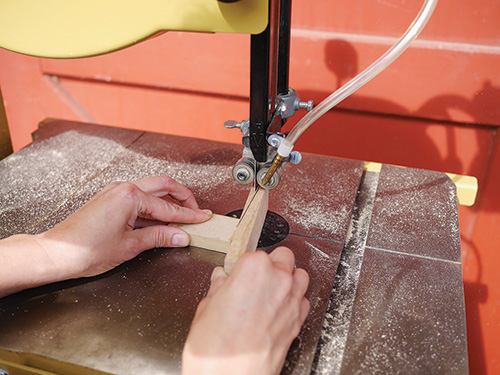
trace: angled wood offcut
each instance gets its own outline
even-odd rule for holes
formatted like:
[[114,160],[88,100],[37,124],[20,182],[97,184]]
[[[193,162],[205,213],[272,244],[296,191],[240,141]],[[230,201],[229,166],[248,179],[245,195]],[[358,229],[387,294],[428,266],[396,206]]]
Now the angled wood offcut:
[[241,255],[247,252],[256,250],[258,242],[264,223],[268,207],[268,201],[269,191],[261,188],[256,193],[254,189],[251,190],[244,208],[242,216],[236,228],[230,244],[230,248],[225,258],[224,268],[226,273],[230,273],[234,265]]
[[241,220],[235,218],[214,214],[211,219],[203,223],[195,224],[169,224],[184,230],[188,233],[191,239],[190,245],[215,251],[227,253],[224,266],[226,272],[230,273],[234,265],[241,255],[249,251],[255,251],[265,219],[268,207],[268,190],[260,189],[256,192],[252,189],[247,199]]

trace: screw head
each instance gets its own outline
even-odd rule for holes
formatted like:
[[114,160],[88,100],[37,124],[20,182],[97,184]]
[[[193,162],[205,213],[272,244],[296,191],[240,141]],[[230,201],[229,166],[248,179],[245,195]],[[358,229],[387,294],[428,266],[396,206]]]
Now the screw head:
[[278,110],[278,114],[283,117],[284,116],[286,115],[288,111],[288,107],[286,103],[282,102],[279,106]]
[[236,178],[240,181],[244,181],[251,177],[250,176],[249,171],[244,168],[239,168],[236,173]]
[[273,134],[268,137],[268,143],[273,147],[277,148],[280,144],[282,140],[282,137],[277,134]]

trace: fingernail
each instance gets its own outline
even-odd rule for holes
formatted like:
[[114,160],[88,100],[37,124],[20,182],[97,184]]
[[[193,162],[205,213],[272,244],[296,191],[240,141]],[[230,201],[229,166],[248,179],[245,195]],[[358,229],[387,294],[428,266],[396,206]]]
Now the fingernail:
[[212,215],[213,213],[211,210],[207,209],[203,209],[202,211],[208,215]]
[[184,247],[189,245],[190,240],[188,235],[184,234],[175,234],[172,238],[172,246],[175,247]]

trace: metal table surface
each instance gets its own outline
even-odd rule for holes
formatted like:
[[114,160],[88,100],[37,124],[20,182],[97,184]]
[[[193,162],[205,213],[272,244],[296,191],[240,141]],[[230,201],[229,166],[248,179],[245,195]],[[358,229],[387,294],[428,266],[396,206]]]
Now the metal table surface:
[[[386,373],[467,372],[465,321],[456,198],[453,184],[441,173],[384,166],[381,173],[363,172],[363,162],[305,154],[301,165],[287,168],[280,189],[271,192],[269,210],[283,216],[290,225],[290,235],[280,244],[293,248],[298,264],[310,273],[311,283],[307,295],[311,303],[311,312],[297,340],[293,343],[283,370],[284,374]],[[157,249],[151,250],[107,273],[93,278],[67,281],[25,291],[0,300],[0,369],[2,354],[23,353],[16,357],[19,362],[58,373],[175,374],[180,373],[180,354],[197,304],[206,293],[212,268],[223,263],[223,254],[189,247],[182,249]],[[165,173],[192,189],[201,207],[223,214],[243,207],[249,188],[235,184],[229,172],[241,153],[241,146],[109,127],[54,120],[45,123],[35,134],[33,143],[0,162],[0,238],[19,233],[41,233],[71,214],[107,184],[116,180],[132,180]],[[70,363],[77,366],[61,370],[61,363]]]

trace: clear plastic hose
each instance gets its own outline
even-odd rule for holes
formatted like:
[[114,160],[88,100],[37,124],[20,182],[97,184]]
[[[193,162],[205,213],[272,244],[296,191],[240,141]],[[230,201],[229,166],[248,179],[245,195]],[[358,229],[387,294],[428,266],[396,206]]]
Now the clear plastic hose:
[[437,0],[426,0],[417,16],[402,37],[382,56],[367,68],[343,86],[329,96],[299,121],[289,134],[285,140],[281,151],[287,155],[283,155],[278,149],[278,153],[282,156],[287,157],[300,135],[313,123],[324,114],[347,97],[364,85],[381,72],[387,67],[405,51],[413,40],[418,36],[425,26],[432,14],[437,3]]

